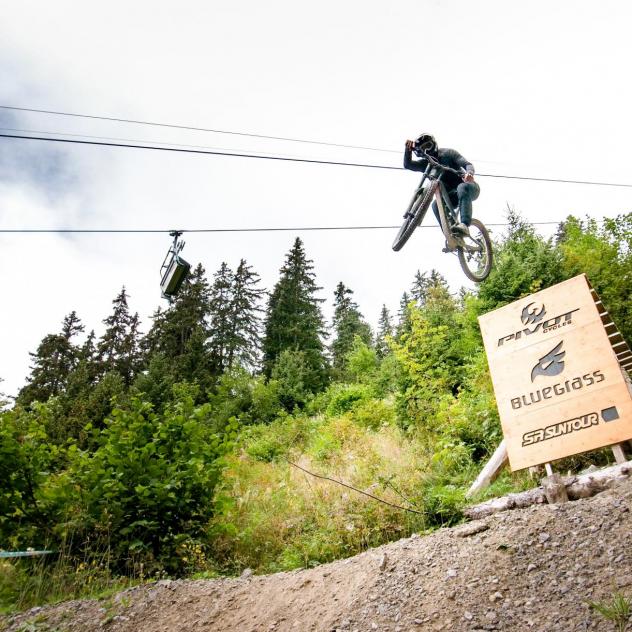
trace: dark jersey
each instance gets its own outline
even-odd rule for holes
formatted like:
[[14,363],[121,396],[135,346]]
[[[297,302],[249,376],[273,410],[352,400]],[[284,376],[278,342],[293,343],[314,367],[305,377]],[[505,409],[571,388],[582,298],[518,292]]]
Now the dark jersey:
[[[443,165],[461,171],[465,171],[473,175],[475,171],[473,165],[463,157],[460,153],[453,149],[445,148],[438,149],[437,161]],[[424,171],[428,164],[428,160],[424,158],[415,161],[412,157],[412,152],[406,148],[404,155],[404,168],[415,171]],[[448,191],[454,191],[462,181],[462,178],[452,172],[446,171],[443,175],[442,180]]]

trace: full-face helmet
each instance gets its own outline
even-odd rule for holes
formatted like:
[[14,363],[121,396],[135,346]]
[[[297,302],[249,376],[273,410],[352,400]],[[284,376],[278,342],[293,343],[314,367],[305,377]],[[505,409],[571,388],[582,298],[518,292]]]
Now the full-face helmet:
[[415,141],[414,146],[414,150],[417,155],[424,153],[428,153],[432,154],[436,153],[437,149],[437,144],[435,138],[431,135],[426,133],[422,133]]

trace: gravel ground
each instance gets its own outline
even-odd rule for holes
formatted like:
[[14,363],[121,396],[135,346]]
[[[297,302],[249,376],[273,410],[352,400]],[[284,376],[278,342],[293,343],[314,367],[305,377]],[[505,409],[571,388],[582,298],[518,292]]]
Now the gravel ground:
[[591,498],[560,505],[543,505],[497,514],[483,520],[398,541],[347,559],[310,569],[255,577],[246,572],[238,579],[160,581],[130,589],[107,601],[75,601],[31,610],[0,622],[8,632],[55,631],[169,632],[206,631],[273,632],[344,631],[474,631],[478,630],[549,631],[617,630],[616,626],[589,608],[588,601],[610,600],[617,591],[632,597],[632,553],[629,546],[632,529],[632,480]]

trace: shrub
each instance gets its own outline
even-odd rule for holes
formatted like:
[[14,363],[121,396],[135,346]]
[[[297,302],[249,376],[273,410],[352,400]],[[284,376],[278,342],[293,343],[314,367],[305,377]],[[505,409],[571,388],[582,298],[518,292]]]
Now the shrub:
[[354,406],[351,414],[351,418],[360,425],[371,430],[378,430],[381,426],[394,424],[396,420],[396,416],[393,404],[383,400],[372,399],[370,400],[361,400]]
[[330,389],[331,394],[329,402],[326,409],[327,416],[336,416],[341,415],[352,410],[358,403],[363,402],[372,397],[372,391],[368,386],[360,384],[337,384]]
[[209,400],[212,410],[211,418],[214,426],[221,429],[231,417],[237,418],[242,425],[261,423],[269,423],[283,411],[279,395],[279,384],[274,380],[267,381],[261,376],[252,376],[247,371],[238,368],[224,374],[220,377],[214,393],[209,396]]
[[[191,539],[204,541],[206,526],[212,515],[213,491],[218,478],[217,457],[236,436],[237,422],[230,419],[221,435],[210,433],[207,422],[210,411],[208,407],[193,408],[191,400],[170,405],[163,415],[154,414],[151,404],[134,397],[128,410],[115,409],[97,439],[98,446],[93,454],[77,451],[67,474],[69,501],[75,503],[76,518],[68,527],[73,542],[88,546],[88,542],[108,542],[116,568],[122,570],[142,563],[148,573],[163,569],[170,573],[181,572],[183,565],[179,552],[183,542]],[[74,488],[79,491],[79,499],[73,492]]]
[[65,450],[51,442],[46,429],[52,416],[51,405],[34,403],[29,411],[18,406],[11,410],[0,413],[0,542],[12,548],[44,546],[51,536],[51,526],[55,524],[54,511],[45,489],[51,485],[52,475],[64,464]]
[[286,349],[279,356],[272,370],[271,378],[277,383],[279,400],[286,410],[290,412],[297,408],[302,408],[312,395],[309,386],[312,376],[312,371],[306,359],[305,353],[299,350]]

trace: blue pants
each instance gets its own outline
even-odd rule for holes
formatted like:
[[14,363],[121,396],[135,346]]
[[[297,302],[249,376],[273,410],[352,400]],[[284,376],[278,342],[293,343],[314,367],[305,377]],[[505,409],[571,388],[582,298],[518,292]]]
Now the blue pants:
[[[474,182],[463,182],[458,185],[456,190],[449,191],[450,202],[454,205],[458,205],[461,222],[467,226],[470,226],[472,215],[472,202],[477,199],[480,193],[480,188],[478,184]],[[440,224],[437,204],[434,200],[432,207],[438,223]]]

